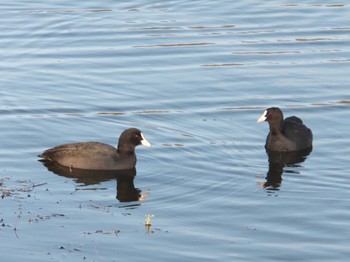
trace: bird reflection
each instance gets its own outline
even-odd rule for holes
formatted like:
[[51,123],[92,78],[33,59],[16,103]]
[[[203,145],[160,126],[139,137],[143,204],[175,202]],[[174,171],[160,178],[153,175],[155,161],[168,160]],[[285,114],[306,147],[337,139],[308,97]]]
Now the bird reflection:
[[[269,169],[266,178],[266,182],[262,183],[261,186],[266,189],[271,190],[279,190],[282,182],[282,175],[285,167],[297,167],[299,163],[304,162],[307,157],[311,152],[312,148],[307,149],[298,151],[286,152],[271,152],[267,151],[268,158],[269,164]],[[290,171],[291,173],[295,173],[295,171]]]
[[40,160],[47,169],[57,175],[73,179],[77,184],[81,184],[86,186],[99,184],[116,178],[117,183],[116,190],[116,198],[121,202],[128,202],[141,200],[145,199],[141,192],[142,191],[134,186],[134,179],[136,175],[136,169],[112,171],[100,170],[71,169],[70,168],[55,164],[49,161],[44,160]]

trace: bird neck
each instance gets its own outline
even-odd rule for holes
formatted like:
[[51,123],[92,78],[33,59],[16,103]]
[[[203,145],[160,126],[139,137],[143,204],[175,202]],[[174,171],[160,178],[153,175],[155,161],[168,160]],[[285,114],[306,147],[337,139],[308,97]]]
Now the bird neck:
[[269,124],[270,130],[270,134],[275,135],[277,135],[283,133],[283,120],[281,120],[279,121],[272,122]]
[[123,143],[118,145],[118,153],[122,155],[130,155],[134,154],[135,148],[135,147],[129,144],[128,144]]

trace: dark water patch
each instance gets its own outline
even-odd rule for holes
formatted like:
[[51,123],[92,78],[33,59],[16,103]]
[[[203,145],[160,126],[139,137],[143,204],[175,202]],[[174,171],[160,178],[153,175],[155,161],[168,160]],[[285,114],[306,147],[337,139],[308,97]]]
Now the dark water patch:
[[206,42],[200,43],[200,42],[198,43],[184,43],[162,44],[156,44],[144,46],[133,46],[136,48],[153,47],[175,47],[192,46],[199,46],[208,45],[212,45],[215,43],[204,43]]
[[41,9],[43,10],[37,9],[39,10],[22,10],[22,12],[33,13],[68,13],[86,13],[93,12],[91,13],[108,12],[112,12],[112,10],[110,9],[100,9],[82,10],[56,10],[58,9],[52,10],[47,10]]

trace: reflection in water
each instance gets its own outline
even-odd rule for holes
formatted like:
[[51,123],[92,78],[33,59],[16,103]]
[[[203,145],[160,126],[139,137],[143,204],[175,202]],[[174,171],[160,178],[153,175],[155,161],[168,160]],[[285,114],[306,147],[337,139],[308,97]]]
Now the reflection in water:
[[58,175],[73,179],[76,183],[86,185],[84,186],[99,184],[103,182],[111,180],[115,178],[117,182],[116,191],[117,189],[116,198],[121,202],[127,202],[136,201],[144,199],[141,193],[141,190],[134,187],[134,179],[136,175],[136,169],[112,171],[97,170],[71,169],[67,167],[60,166],[49,161],[40,160],[48,170]]
[[[282,181],[282,175],[285,167],[296,167],[298,163],[304,162],[307,157],[311,152],[313,148],[309,148],[304,150],[299,151],[287,152],[271,152],[267,151],[268,156],[269,160],[269,169],[266,178],[266,182],[262,183],[261,186],[266,189],[271,190],[278,190],[281,185]],[[294,171],[288,171],[291,173],[297,173]]]

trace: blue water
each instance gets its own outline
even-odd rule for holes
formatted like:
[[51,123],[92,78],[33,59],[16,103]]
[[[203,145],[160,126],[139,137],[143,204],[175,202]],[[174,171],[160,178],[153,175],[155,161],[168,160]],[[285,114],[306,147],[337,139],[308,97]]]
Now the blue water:
[[[349,90],[350,48],[350,7],[347,2],[331,1],[320,3],[316,1],[146,1],[138,0],[130,2],[100,1],[73,2],[63,0],[54,2],[22,1],[1,4],[0,37],[0,117],[0,188],[2,196],[0,214],[0,259],[6,261],[119,261],[127,259],[133,261],[347,261],[349,254],[350,234],[348,223],[350,218],[349,133],[350,94]],[[122,181],[109,178],[91,180],[54,174],[37,161],[37,155],[47,148],[64,143],[82,141],[97,141],[116,145],[120,132],[129,127],[138,127],[153,145],[152,149],[137,147],[137,173],[128,191],[120,199]],[[268,127],[266,123],[256,124],[257,117],[269,106],[280,106],[286,116],[297,115],[314,131],[314,149],[303,162],[286,165],[272,178],[279,183],[270,183],[268,157],[263,149]],[[146,214],[153,215],[150,228],[144,226]]]

